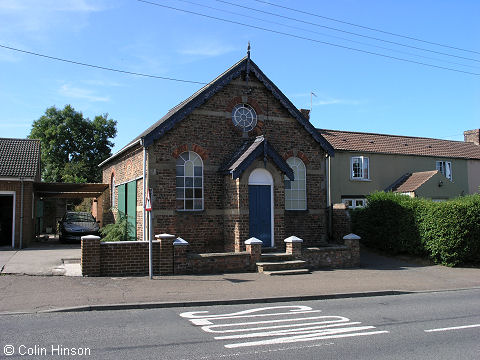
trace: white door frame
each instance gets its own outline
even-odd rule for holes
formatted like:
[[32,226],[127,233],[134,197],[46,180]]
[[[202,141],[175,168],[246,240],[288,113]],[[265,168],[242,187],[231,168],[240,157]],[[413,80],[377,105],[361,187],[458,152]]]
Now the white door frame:
[[274,247],[274,193],[273,189],[274,185],[273,178],[270,172],[263,168],[256,168],[250,173],[248,181],[248,185],[255,185],[270,186],[271,192],[271,197],[270,195],[271,201],[271,247]]
[[13,204],[12,208],[13,208],[12,235],[12,248],[16,247],[15,246],[15,235],[16,211],[16,192],[14,191],[0,191],[0,196],[5,195],[9,196],[13,196]]

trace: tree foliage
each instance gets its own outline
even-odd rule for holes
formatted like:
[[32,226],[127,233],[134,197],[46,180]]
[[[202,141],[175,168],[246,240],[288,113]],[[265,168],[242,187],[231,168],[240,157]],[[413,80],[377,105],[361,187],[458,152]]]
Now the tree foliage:
[[98,165],[110,156],[113,144],[110,140],[116,136],[116,121],[108,118],[108,114],[96,116],[93,121],[84,117],[82,113],[77,111],[70,105],[66,105],[63,110],[52,106],[46,110],[44,115],[33,123],[29,138],[41,140],[42,180],[49,182],[72,182],[77,183],[92,182],[101,182],[101,174]]

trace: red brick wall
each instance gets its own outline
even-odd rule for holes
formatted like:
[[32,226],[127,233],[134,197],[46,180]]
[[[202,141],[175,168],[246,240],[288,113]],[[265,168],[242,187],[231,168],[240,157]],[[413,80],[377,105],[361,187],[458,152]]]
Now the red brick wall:
[[[112,174],[115,174],[115,183],[117,187],[120,184],[132,181],[136,179],[137,191],[137,219],[136,223],[137,227],[137,239],[141,240],[143,236],[143,161],[143,148],[139,145],[134,147],[110,162],[103,167],[103,183],[111,185]],[[115,213],[112,211],[111,194],[110,188],[104,193],[102,201],[103,211],[103,221],[102,225],[105,225],[114,222]],[[118,203],[118,191],[115,191],[115,208]]]
[[302,259],[307,261],[309,269],[332,268],[341,268],[358,267],[360,264],[360,257],[359,240],[347,240],[344,245],[340,245],[327,247],[313,248],[307,248],[302,251]]
[[[155,233],[169,232],[188,240],[194,250],[200,252],[244,250],[243,242],[249,237],[248,220],[248,171],[235,181],[218,173],[219,168],[243,142],[242,133],[232,125],[231,109],[237,102],[244,101],[254,105],[259,116],[259,125],[249,136],[255,136],[263,132],[272,146],[281,154],[290,152],[307,159],[307,184],[308,210],[302,213],[292,214],[284,211],[284,192],[283,175],[270,160],[269,169],[274,177],[275,244],[282,249],[285,236],[295,235],[303,237],[306,243],[314,245],[326,240],[326,198],[324,182],[324,151],[320,146],[258,80],[252,75],[250,81],[251,93],[245,98],[245,82],[238,79],[227,85],[215,95],[148,148],[148,162],[150,187],[154,188]],[[175,156],[186,150],[196,150],[202,156],[204,164],[204,210],[199,212],[184,212],[175,210]]]
[[[33,242],[35,236],[34,231],[35,231],[34,222],[34,214],[32,214],[33,183],[32,181],[31,181],[24,181],[23,200],[23,239],[22,246],[26,247]],[[21,181],[0,181],[0,191],[7,191],[9,192],[14,191],[16,195],[15,198],[15,246],[16,248],[20,247],[20,234],[21,212]]]
[[251,270],[250,261],[250,254],[245,251],[243,252],[229,253],[217,254],[213,253],[207,254],[187,254],[187,260],[186,273],[195,274],[213,274],[218,273],[241,272],[247,272]]
[[[118,242],[102,243],[97,240],[82,240],[82,257],[81,262],[83,276],[124,276],[149,275],[149,242],[134,242],[136,241]],[[152,247],[153,263],[153,270],[155,275],[160,275],[160,241],[153,241]]]
[[351,221],[350,214],[348,209],[344,203],[333,204],[332,213],[332,241],[336,243],[343,243],[343,237],[351,232]]

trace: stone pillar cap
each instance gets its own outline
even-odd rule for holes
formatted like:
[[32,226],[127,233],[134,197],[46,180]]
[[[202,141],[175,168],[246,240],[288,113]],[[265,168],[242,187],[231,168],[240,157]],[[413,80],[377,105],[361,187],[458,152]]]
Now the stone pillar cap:
[[359,240],[362,238],[359,236],[355,234],[351,233],[343,237],[344,240]]
[[185,246],[190,244],[185,240],[180,237],[178,237],[173,243],[174,246]]
[[161,234],[155,235],[155,238],[166,239],[173,239],[177,236],[170,234],[163,233]]
[[286,243],[303,243],[303,240],[295,236],[291,236],[287,238],[283,241]]
[[263,244],[263,242],[257,238],[253,237],[252,237],[245,241],[246,246],[247,245],[250,245]]
[[98,240],[102,239],[98,236],[94,235],[85,235],[87,236],[82,236],[81,239],[84,240]]

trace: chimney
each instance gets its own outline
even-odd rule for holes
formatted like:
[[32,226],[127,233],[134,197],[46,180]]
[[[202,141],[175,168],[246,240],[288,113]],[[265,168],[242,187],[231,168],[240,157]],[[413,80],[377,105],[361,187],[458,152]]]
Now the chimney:
[[301,114],[309,121],[310,121],[310,110],[308,109],[300,109]]
[[467,142],[471,142],[475,144],[476,145],[480,145],[480,129],[476,129],[472,130],[464,131],[464,141]]

